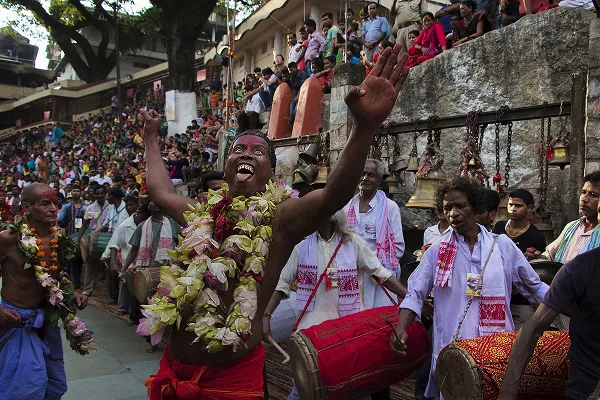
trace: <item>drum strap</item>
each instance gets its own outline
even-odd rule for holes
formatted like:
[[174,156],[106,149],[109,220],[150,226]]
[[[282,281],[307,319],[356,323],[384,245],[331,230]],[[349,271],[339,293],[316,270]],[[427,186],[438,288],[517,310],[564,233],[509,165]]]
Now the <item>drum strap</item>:
[[293,327],[292,332],[296,331],[298,326],[302,319],[306,311],[314,297],[318,288],[325,277],[329,278],[328,277],[327,272],[343,243],[343,238],[341,238],[326,267],[312,291],[308,299],[305,304],[303,309]]

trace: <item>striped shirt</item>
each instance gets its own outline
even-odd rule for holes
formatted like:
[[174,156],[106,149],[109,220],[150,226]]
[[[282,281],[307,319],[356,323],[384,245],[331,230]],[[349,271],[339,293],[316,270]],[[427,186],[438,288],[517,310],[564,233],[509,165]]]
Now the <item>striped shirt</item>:
[[[571,260],[580,254],[586,247],[593,231],[593,229],[589,229],[585,232],[586,225],[585,223],[586,217],[582,217],[579,222],[581,222],[574,233],[565,251],[563,262],[565,263]],[[565,232],[569,224],[567,224],[557,239],[555,240],[547,246],[545,251],[542,255],[542,258],[546,258],[553,261],[562,241],[565,240]]]

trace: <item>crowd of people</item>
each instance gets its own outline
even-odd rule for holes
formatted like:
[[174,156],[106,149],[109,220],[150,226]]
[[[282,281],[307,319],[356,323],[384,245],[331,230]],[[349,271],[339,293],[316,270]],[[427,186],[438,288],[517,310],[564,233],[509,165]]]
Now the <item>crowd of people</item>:
[[[419,371],[416,398],[434,398],[440,394],[435,372],[438,355],[459,328],[462,340],[513,330],[522,322],[500,395],[504,399],[516,399],[519,377],[540,333],[550,325],[571,331],[570,372],[566,387],[567,398],[585,399],[599,382],[600,358],[595,336],[600,318],[600,304],[594,290],[600,276],[594,262],[600,242],[598,223],[600,171],[585,176],[580,196],[581,218],[568,224],[549,246],[528,218],[534,197],[523,188],[509,192],[509,220],[493,224],[499,204],[498,194],[462,178],[454,178],[438,189],[439,224],[425,230],[423,258],[404,286],[398,279],[405,247],[399,206],[379,189],[385,174],[382,162],[366,159],[376,129],[391,112],[412,58],[399,56],[402,46],[384,47],[378,58],[375,50],[385,39],[385,29],[371,4],[362,27],[366,54],[375,60],[365,85],[351,89],[345,100],[355,120],[349,139],[324,187],[297,199],[292,189],[270,183],[277,160],[271,142],[261,131],[244,129],[233,139],[223,172],[215,171],[217,137],[224,124],[217,113],[204,111],[184,132],[169,135],[160,101],[149,91],[147,97],[78,123],[66,135],[59,126],[34,132],[18,141],[2,144],[2,182],[6,190],[0,197],[0,215],[4,223],[22,224],[0,233],[3,283],[0,328],[0,383],[18,397],[20,387],[6,383],[28,381],[28,354],[39,354],[44,343],[32,339],[23,346],[11,336],[41,338],[56,347],[58,339],[44,336],[37,318],[26,311],[56,304],[56,293],[42,294],[47,285],[54,290],[63,270],[70,272],[75,292],[67,299],[79,308],[85,307],[99,277],[108,281],[108,294],[121,314],[129,316],[147,342],[146,351],[153,352],[168,327],[171,331],[158,371],[146,383],[150,399],[175,398],[185,389],[187,397],[212,397],[217,390],[223,399],[268,397],[263,373],[265,354],[261,341],[271,336],[271,319],[279,304],[295,287],[299,317],[294,329],[301,329],[401,300],[399,321],[389,339],[395,352],[405,355],[408,326],[417,318],[430,323],[434,350],[430,362]],[[339,37],[315,35],[316,23],[308,19],[304,26],[309,43],[303,54],[284,69],[282,56],[278,68],[258,70],[242,98],[266,108],[279,76],[288,80],[323,72],[318,61],[322,41],[328,50],[327,67],[335,68]],[[128,275],[161,267],[160,282],[150,304],[141,304],[126,283]],[[66,390],[64,369],[44,363],[46,355],[36,358],[36,384],[59,398]],[[541,280],[528,261],[539,258],[566,263],[550,287]],[[75,245],[69,257],[62,257],[56,237],[64,231]],[[390,399],[389,389],[377,388],[371,399]],[[425,26],[437,38],[434,17],[428,14]],[[414,33],[416,45],[426,49],[429,44]],[[61,266],[35,275],[57,261]],[[140,107],[159,106],[158,111],[142,111]],[[26,248],[35,245],[38,251],[29,256]],[[32,260],[37,263],[34,271],[26,266]],[[289,398],[299,398],[296,386]],[[333,23],[327,13],[322,22]],[[512,296],[514,285],[521,296]],[[316,78],[328,78],[331,70]],[[21,241],[26,233],[33,241]],[[30,224],[24,229],[20,217]]]

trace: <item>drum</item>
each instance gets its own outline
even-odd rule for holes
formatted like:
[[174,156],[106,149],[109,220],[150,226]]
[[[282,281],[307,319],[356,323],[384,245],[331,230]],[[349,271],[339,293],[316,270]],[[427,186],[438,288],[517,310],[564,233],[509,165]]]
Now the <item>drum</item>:
[[396,326],[399,314],[396,305],[371,309],[337,319],[327,321],[300,331],[293,335],[290,345],[290,353],[292,360],[292,370],[296,386],[302,400],[339,399],[350,399],[383,389],[400,380],[405,378],[418,369],[431,355],[431,346],[428,333],[421,322],[415,322],[407,329],[407,356],[401,356],[393,352],[389,341],[394,332],[385,320]]
[[107,246],[113,233],[105,232],[93,231],[90,237],[90,248],[89,259],[93,262],[99,262],[103,253]]
[[[517,334],[516,332],[504,332],[487,336],[464,340],[449,345],[441,351],[437,359],[436,378],[444,399],[449,400],[467,399],[486,400],[497,399],[507,367],[510,353]],[[564,399],[564,390],[569,371],[569,366],[567,356],[570,345],[569,334],[565,331],[548,331],[540,338],[531,359],[525,368],[520,382],[518,400],[541,400]]]
[[554,277],[563,264],[558,262],[545,260],[533,260],[529,263],[535,271],[543,282],[549,285],[551,284]]
[[128,269],[128,270],[125,271],[124,279],[127,286],[128,291],[133,295],[135,295],[134,290],[133,292],[134,284],[134,275],[132,271]]
[[138,301],[142,304],[146,303],[147,299],[155,293],[160,281],[160,268],[141,268],[136,271],[133,280],[133,292]]

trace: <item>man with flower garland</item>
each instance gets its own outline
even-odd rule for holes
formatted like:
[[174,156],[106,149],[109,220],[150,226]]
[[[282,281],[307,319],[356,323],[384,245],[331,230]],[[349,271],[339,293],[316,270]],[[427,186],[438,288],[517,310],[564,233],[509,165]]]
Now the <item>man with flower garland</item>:
[[143,308],[145,317],[138,328],[138,332],[153,335],[153,341],[159,340],[166,328],[173,326],[169,343],[165,349],[158,373],[147,380],[150,399],[196,398],[217,399],[263,399],[264,349],[262,345],[262,315],[278,282],[280,273],[296,244],[315,231],[332,215],[350,200],[359,181],[371,142],[377,128],[391,112],[408,71],[403,70],[408,55],[398,58],[400,46],[385,50],[369,77],[359,86],[351,89],[345,100],[355,120],[349,139],[329,177],[324,189],[316,190],[301,198],[290,198],[291,190],[271,183],[276,160],[270,141],[259,131],[246,131],[231,144],[225,167],[227,187],[217,192],[209,192],[208,203],[200,204],[191,199],[177,195],[162,161],[157,136],[160,125],[159,115],[153,111],[145,113],[144,141],[147,155],[148,191],[153,200],[180,225],[187,226],[182,233],[183,239],[173,253],[174,263],[161,269],[161,282],[151,304]]
[[[75,307],[82,310],[87,304],[87,298],[73,290],[73,286],[65,272],[68,267],[64,264],[66,253],[59,246],[63,236],[53,228],[57,218],[56,191],[45,184],[34,183],[24,189],[22,195],[22,205],[25,217],[24,223],[16,226],[16,230],[10,229],[0,232],[0,268],[3,278],[0,308],[0,399],[26,399],[30,400],[59,399],[67,390],[61,335],[56,323],[54,311],[60,308],[74,311]],[[26,253],[26,249],[33,249],[33,255]],[[23,233],[27,229],[31,232],[28,236]]]

